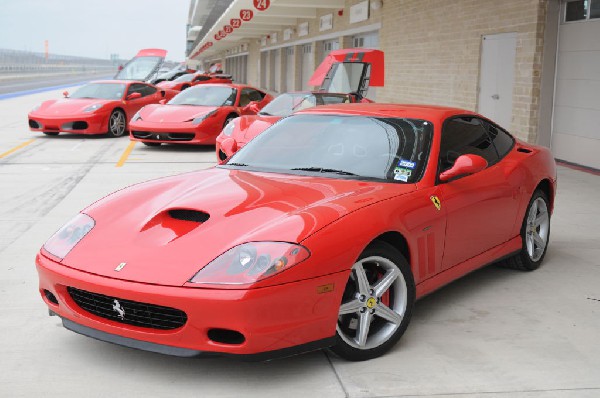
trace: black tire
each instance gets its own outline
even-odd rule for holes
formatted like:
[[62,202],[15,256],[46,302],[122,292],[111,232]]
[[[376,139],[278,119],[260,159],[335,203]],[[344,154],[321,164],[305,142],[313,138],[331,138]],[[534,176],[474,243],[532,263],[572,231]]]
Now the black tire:
[[240,117],[236,114],[231,114],[229,115],[228,115],[224,122],[222,129],[225,128],[230,121],[238,117]]
[[161,145],[161,143],[159,142],[141,142],[145,145],[151,147],[157,147]]
[[[376,241],[366,248],[353,266],[343,296],[336,328],[336,344],[329,349],[342,358],[353,361],[361,361],[379,357],[391,349],[403,335],[410,321],[416,294],[413,276],[409,264],[401,253],[388,243]],[[392,272],[396,277],[380,296],[375,290],[382,278]],[[363,268],[368,284],[369,293],[367,297],[361,293],[358,270]],[[368,326],[364,343],[360,344],[359,329],[364,315]],[[397,318],[394,322],[385,318],[391,309],[393,315]]]
[[[548,247],[550,234],[550,222],[549,201],[545,193],[540,190],[536,190],[529,202],[522,224],[520,233],[522,241],[522,248],[520,252],[515,255],[500,262],[500,265],[511,268],[523,271],[532,271],[539,268],[545,256]],[[530,239],[530,244],[534,244],[533,254],[528,245],[528,241],[533,233],[545,240],[545,245],[541,248],[535,248],[535,244]],[[545,210],[547,216],[547,225],[535,225],[530,222],[532,218],[531,213],[535,202],[536,205],[534,219],[540,218]],[[543,209],[540,209],[541,202],[543,202]]]
[[55,136],[59,135],[59,132],[44,132],[42,133],[48,136]]
[[111,137],[120,137],[124,135],[127,130],[127,122],[125,113],[121,109],[116,109],[111,112],[109,119],[109,123],[108,127],[109,129],[107,134]]

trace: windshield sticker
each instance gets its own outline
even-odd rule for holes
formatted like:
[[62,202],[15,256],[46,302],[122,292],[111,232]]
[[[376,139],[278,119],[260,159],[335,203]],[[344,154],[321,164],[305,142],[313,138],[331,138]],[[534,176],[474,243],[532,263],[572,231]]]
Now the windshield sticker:
[[397,175],[404,175],[408,177],[412,174],[411,170],[405,168],[397,167],[394,170],[394,174]]
[[416,166],[416,162],[411,162],[410,160],[400,159],[400,160],[398,164],[399,167],[404,167],[410,169],[414,169]]
[[407,175],[399,174],[395,174],[394,179],[395,180],[403,181],[404,182],[408,182],[408,177]]

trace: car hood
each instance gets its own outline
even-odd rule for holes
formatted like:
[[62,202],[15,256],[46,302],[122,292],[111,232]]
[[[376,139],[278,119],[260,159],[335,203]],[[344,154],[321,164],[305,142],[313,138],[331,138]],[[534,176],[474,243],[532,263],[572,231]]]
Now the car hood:
[[174,122],[176,123],[189,121],[195,118],[203,116],[218,109],[218,107],[210,106],[175,105],[168,105],[152,104],[146,106],[141,110],[140,115],[143,121],[148,122]]
[[34,112],[49,115],[66,115],[82,113],[84,109],[85,109],[92,105],[99,104],[106,104],[112,101],[109,100],[86,98],[65,98],[63,99],[46,101]]
[[[248,172],[221,168],[206,170],[144,183],[116,192],[83,211],[96,221],[96,225],[62,261],[67,266],[107,277],[161,285],[180,286],[186,283],[198,270],[229,249],[242,243],[254,241],[277,241],[300,242],[329,224],[363,207],[414,190],[414,184],[380,183],[315,177]],[[181,221],[172,210],[190,210],[197,215],[209,215],[205,222]],[[119,273],[115,269],[121,263],[127,264]]]
[[240,143],[244,144],[246,143],[261,133],[266,129],[282,118],[279,116],[255,115],[248,115],[240,118],[236,125],[236,129],[233,134],[233,136],[239,144]]

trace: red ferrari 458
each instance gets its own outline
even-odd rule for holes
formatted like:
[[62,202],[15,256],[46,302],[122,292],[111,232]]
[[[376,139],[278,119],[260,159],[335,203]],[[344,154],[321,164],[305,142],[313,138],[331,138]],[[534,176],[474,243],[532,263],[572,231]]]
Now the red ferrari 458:
[[81,134],[107,134],[111,136],[118,137],[126,133],[128,122],[134,114],[146,105],[157,103],[162,100],[169,100],[175,95],[175,91],[159,88],[147,83],[131,81],[108,80],[93,82],[82,86],[70,95],[66,91],[64,99],[46,101],[32,110],[28,115],[28,122],[31,131],[41,131],[47,135],[57,135],[61,132]]
[[143,107],[132,119],[130,125],[130,139],[140,141],[149,146],[158,146],[162,143],[176,143],[201,145],[214,144],[217,136],[225,126],[233,119],[244,114],[254,114],[271,101],[273,97],[269,94],[249,86],[233,84],[209,84],[192,87],[180,93],[169,102]]
[[549,149],[519,141],[494,123],[473,112],[443,107],[384,104],[351,104],[314,107],[278,121],[223,164],[207,170],[155,180],[118,191],[83,210],[45,243],[36,259],[41,296],[53,314],[59,315],[66,329],[101,340],[155,352],[183,356],[217,353],[269,357],[329,347],[344,359],[363,360],[380,356],[393,347],[408,327],[415,300],[476,269],[499,260],[511,267],[528,271],[539,267],[547,250],[556,184],[555,164]]
[[182,91],[190,87],[201,84],[218,83],[232,83],[233,81],[231,75],[217,74],[218,75],[201,73],[199,74],[187,74],[183,75],[172,81],[165,81],[157,84],[158,87],[179,91]]

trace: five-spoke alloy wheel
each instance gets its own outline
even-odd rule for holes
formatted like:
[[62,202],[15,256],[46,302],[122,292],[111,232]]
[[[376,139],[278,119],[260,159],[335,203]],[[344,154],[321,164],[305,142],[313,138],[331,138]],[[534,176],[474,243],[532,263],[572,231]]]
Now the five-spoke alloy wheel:
[[396,249],[384,242],[374,242],[363,253],[352,267],[349,279],[344,292],[340,308],[336,330],[336,345],[331,349],[337,354],[349,360],[365,360],[380,356],[392,347],[404,332],[410,319],[415,298],[414,282],[408,263]]
[[126,119],[125,113],[119,109],[115,109],[111,114],[109,118],[109,129],[108,134],[113,137],[120,137],[125,133],[127,124]]

